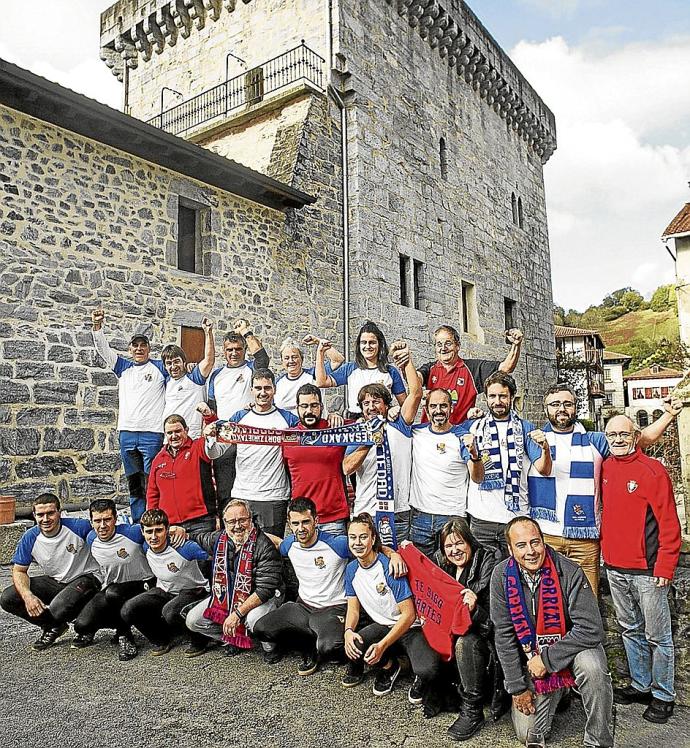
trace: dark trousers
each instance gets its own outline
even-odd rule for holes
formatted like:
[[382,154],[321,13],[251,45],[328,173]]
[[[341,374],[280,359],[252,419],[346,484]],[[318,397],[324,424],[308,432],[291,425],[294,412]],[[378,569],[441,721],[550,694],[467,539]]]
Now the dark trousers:
[[199,634],[190,634],[181,615],[182,610],[187,606],[207,596],[208,592],[203,588],[186,589],[176,595],[155,587],[126,601],[122,607],[120,614],[123,621],[127,626],[134,626],[154,645],[166,644],[177,634],[186,634],[193,638],[199,637],[203,641]]
[[289,643],[304,651],[309,651],[315,648],[322,659],[336,658],[342,659],[344,650],[344,618],[346,611],[346,605],[336,605],[321,609],[311,609],[301,602],[285,602],[282,606],[260,618],[254,626],[253,633],[260,641],[279,643]]
[[256,501],[248,500],[249,507],[259,528],[266,532],[282,538],[284,536],[287,517],[287,511],[288,501]]
[[[425,638],[420,627],[415,627],[408,630],[386,653],[379,664],[383,666],[391,657],[395,656],[396,650],[401,649],[408,655],[413,673],[420,679],[425,687],[431,685],[438,677],[441,671],[442,663],[440,656],[430,647]],[[364,666],[363,656],[369,647],[384,638],[390,632],[390,627],[377,623],[371,623],[356,631],[363,640],[361,647],[362,657],[352,663],[352,667],[356,670],[359,666],[363,672]]]
[[471,531],[480,544],[491,548],[500,550],[503,559],[509,558],[509,552],[506,538],[504,534],[506,524],[492,522],[475,518],[468,515],[468,519]]
[[98,591],[101,585],[100,581],[92,574],[84,574],[66,584],[61,583],[48,576],[40,576],[30,577],[30,591],[49,607],[37,617],[33,617],[28,614],[23,600],[13,585],[6,588],[0,598],[0,607],[9,613],[45,629],[60,625],[74,619],[88,602]]
[[485,675],[489,661],[489,649],[485,640],[478,633],[469,632],[466,634],[458,637],[455,644],[455,658],[459,676],[461,697],[475,704],[481,704],[483,699]]
[[154,587],[156,582],[155,577],[145,580],[138,580],[111,584],[96,594],[84,607],[74,621],[74,629],[77,634],[94,634],[101,628],[115,629],[118,635],[128,633],[131,628],[121,619],[120,612],[122,607],[126,601]]
[[218,510],[221,516],[226,504],[230,501],[236,473],[236,466],[237,446],[233,443],[222,456],[213,461],[213,470],[215,478]]

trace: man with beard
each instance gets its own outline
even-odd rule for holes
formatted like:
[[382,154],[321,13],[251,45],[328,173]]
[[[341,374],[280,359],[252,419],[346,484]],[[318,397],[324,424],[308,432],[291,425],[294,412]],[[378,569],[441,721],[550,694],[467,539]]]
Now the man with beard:
[[[404,373],[411,385],[395,420],[387,420],[393,399],[391,392],[383,384],[373,383],[363,386],[358,393],[358,404],[365,419],[383,418],[386,422],[386,434],[391,455],[396,536],[398,544],[409,539],[410,515],[410,482],[412,451],[412,428],[422,396],[422,390],[407,343],[403,341],[395,341],[390,349],[394,356],[400,352],[400,359],[405,361]],[[375,517],[377,509],[377,461],[376,448],[371,445],[348,447],[342,467],[346,475],[356,474],[356,490],[353,514],[358,515],[365,512]]]
[[204,316],[202,322],[205,338],[204,357],[189,373],[187,369],[187,357],[182,348],[176,345],[167,345],[160,354],[169,378],[166,384],[165,395],[164,419],[173,414],[181,415],[187,423],[190,437],[194,439],[201,435],[202,427],[202,416],[196,409],[198,403],[206,399],[206,382],[215,364],[215,347],[213,333],[213,323]]
[[438,534],[446,522],[454,518],[466,516],[467,499],[468,469],[461,455],[462,437],[468,431],[466,426],[453,425],[450,420],[453,404],[451,393],[444,389],[432,389],[427,398],[427,406],[430,422],[412,426],[412,465],[410,501],[411,509],[410,539],[419,550],[431,559],[437,548]]
[[[33,502],[32,509],[36,526],[27,530],[20,540],[13,557],[12,584],[4,589],[0,598],[0,605],[5,611],[41,628],[42,634],[32,646],[33,651],[44,651],[66,632],[69,621],[73,619],[101,587],[99,566],[91,555],[86,539],[91,529],[90,523],[83,519],[60,518],[60,500],[53,493],[40,494]],[[32,562],[41,567],[42,574],[29,577],[28,571]]]
[[614,690],[614,700],[621,704],[647,703],[643,716],[649,722],[663,724],[673,715],[675,698],[674,681],[674,650],[669,602],[669,590],[678,562],[681,546],[681,532],[671,480],[666,470],[660,462],[645,455],[638,449],[639,433],[630,418],[616,415],[607,422],[605,434],[612,454],[602,465],[602,499],[601,548],[617,619],[620,625],[631,677],[630,686]]
[[536,429],[531,423],[520,418],[512,408],[517,389],[515,381],[511,375],[498,370],[486,379],[484,387],[489,413],[473,422],[463,440],[462,456],[468,465],[471,479],[468,490],[467,510],[471,531],[481,544],[500,550],[504,559],[509,555],[504,532],[506,524],[515,516],[528,514],[529,508],[527,478],[529,466],[533,464],[539,474],[548,475],[551,470],[551,454],[544,433]]
[[[436,361],[427,363],[420,367],[419,372],[424,388],[430,390],[441,388],[447,390],[451,394],[452,408],[450,419],[451,424],[460,424],[466,420],[469,410],[474,407],[477,395],[482,390],[485,378],[497,370],[510,374],[517,365],[524,334],[516,328],[506,331],[506,341],[512,346],[502,362],[477,359],[463,359],[459,356],[460,344],[460,337],[456,329],[448,325],[442,325],[434,332],[434,341],[437,357]],[[428,410],[424,410],[421,421],[426,422],[430,417]]]
[[93,529],[86,539],[93,557],[100,567],[103,577],[103,587],[86,605],[74,621],[75,637],[72,642],[72,648],[82,649],[93,644],[96,632],[102,628],[115,628],[119,661],[129,661],[137,655],[137,647],[130,627],[121,620],[120,610],[127,600],[155,586],[156,581],[149,567],[143,548],[144,540],[140,525],[116,524],[117,509],[114,501],[110,499],[99,499],[91,502],[89,509],[90,521]]
[[[282,342],[280,350],[281,363],[286,372],[277,378],[275,401],[276,406],[299,416],[297,408],[297,392],[304,384],[315,384],[315,367],[304,368],[304,352],[292,338],[288,338]],[[326,351],[327,362],[325,371],[329,374],[344,362],[344,356],[333,347],[329,347]],[[303,341],[303,345],[318,345],[321,341],[313,335],[306,335]],[[323,408],[324,416],[327,411]]]
[[[252,648],[248,635],[262,617],[277,607],[283,588],[281,559],[272,541],[253,523],[248,502],[233,498],[223,512],[224,530],[212,532],[193,532],[188,536],[213,557],[212,577],[213,582],[212,595],[199,602],[187,613],[186,624],[190,631],[226,644],[226,654],[233,655]],[[264,659],[270,664],[277,662],[274,644],[264,642]],[[189,648],[188,656],[195,656],[206,651],[206,641],[201,641]]]
[[[227,364],[214,370],[208,381],[208,400],[211,410],[215,411],[219,419],[226,420],[239,410],[247,408],[252,401],[252,372],[256,369],[267,369],[270,360],[261,342],[251,330],[246,319],[238,319],[234,326],[234,331],[226,334],[223,340],[223,354]],[[214,468],[219,504],[221,508],[230,500],[236,469],[236,447],[232,444],[224,455],[216,461]],[[247,352],[253,356],[253,361],[248,361],[246,357]]]
[[[268,533],[282,537],[285,530],[287,505],[290,495],[289,481],[280,446],[245,444],[237,444],[236,476],[232,491],[232,498],[246,498],[259,527]],[[297,425],[298,419],[287,411],[276,408],[274,404],[275,380],[273,372],[267,369],[255,369],[251,378],[251,391],[255,402],[251,408],[238,411],[229,418],[232,422],[247,426],[271,429],[287,429]]]
[[[603,432],[587,432],[577,418],[577,395],[567,384],[559,383],[548,388],[544,397],[544,407],[549,421],[543,429],[551,449],[552,467],[549,476],[542,476],[533,464],[528,479],[531,516],[539,521],[547,544],[580,565],[583,569],[596,595],[599,584],[600,549],[599,534],[601,512],[600,489],[600,475],[602,462],[611,453]],[[682,409],[682,403],[674,398],[664,405],[665,413],[641,432],[638,446],[642,449],[658,441],[665,430]]]
[[[343,458],[346,450],[345,446],[327,446],[321,447],[290,445],[284,445],[282,449],[284,459],[289,471],[291,484],[291,498],[305,497],[311,499],[316,505],[321,529],[334,536],[345,535],[349,509],[346,497],[343,473]],[[300,386],[296,396],[298,422],[296,429],[301,431],[328,428],[329,424],[322,416],[322,402],[320,389],[312,384],[308,383]]]

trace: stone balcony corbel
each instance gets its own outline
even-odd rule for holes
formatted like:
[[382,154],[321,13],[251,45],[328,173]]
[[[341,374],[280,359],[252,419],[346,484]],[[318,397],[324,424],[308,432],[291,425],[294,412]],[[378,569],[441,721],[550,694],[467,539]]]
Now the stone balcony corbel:
[[[451,52],[452,47],[460,33],[457,25],[453,19],[446,15],[448,22],[438,42],[439,53],[442,58],[449,57]],[[449,58],[449,60],[449,66],[451,63]]]
[[187,8],[189,16],[194,26],[197,30],[201,30],[205,27],[206,17],[206,9],[205,11],[203,0],[184,0],[184,3]]
[[108,47],[102,47],[100,50],[100,58],[117,78],[122,83],[124,72],[122,56],[112,48]]
[[170,13],[181,37],[185,39],[189,38],[192,28],[192,21],[189,15],[188,9],[182,0],[174,0],[170,4]]
[[421,38],[426,40],[429,36],[432,28],[436,20],[441,13],[441,9],[438,3],[438,0],[429,0],[429,3],[422,14],[419,20],[419,33]]
[[203,5],[207,16],[214,22],[219,20],[221,13],[222,9],[221,4],[221,0],[203,0]]
[[172,47],[176,45],[178,34],[178,30],[170,11],[170,4],[168,4],[163,6],[156,11],[156,22],[168,46]]
[[[451,22],[451,19],[445,11],[441,10],[441,11],[430,27],[428,37],[428,41],[432,49],[439,47],[439,44],[442,38],[444,38],[445,31]],[[441,57],[445,56],[439,50]]]
[[223,6],[227,11],[228,12],[234,12],[234,11],[236,7],[236,0],[223,0]]
[[131,69],[136,69],[138,65],[138,54],[135,45],[129,36],[129,31],[127,35],[121,34],[115,37],[114,44],[115,51],[120,54],[125,65]]
[[143,61],[147,62],[151,59],[152,51],[152,46],[143,28],[143,22],[139,22],[134,29],[134,37],[133,35],[134,44]]
[[426,7],[435,0],[413,0],[407,11],[409,25],[414,28],[419,26],[420,20],[424,14]]
[[165,48],[165,38],[163,33],[157,22],[155,13],[151,15],[142,21],[142,29],[150,45],[157,54],[161,54]]

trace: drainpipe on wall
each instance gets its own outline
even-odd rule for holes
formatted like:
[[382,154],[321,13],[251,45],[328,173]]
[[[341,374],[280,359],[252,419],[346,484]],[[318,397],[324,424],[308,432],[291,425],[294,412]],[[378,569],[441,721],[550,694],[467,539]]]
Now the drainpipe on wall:
[[[329,84],[328,91],[340,110],[341,122],[341,160],[343,200],[342,211],[343,243],[343,304],[344,338],[343,353],[349,361],[349,350],[350,298],[349,287],[350,277],[349,254],[349,206],[348,173],[347,130],[347,114],[345,104],[340,94],[333,86]],[[344,397],[347,398],[347,391]]]

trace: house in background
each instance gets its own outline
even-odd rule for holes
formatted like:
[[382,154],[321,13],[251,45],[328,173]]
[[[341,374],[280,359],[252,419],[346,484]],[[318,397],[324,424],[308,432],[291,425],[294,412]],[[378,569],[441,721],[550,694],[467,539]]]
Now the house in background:
[[683,378],[683,373],[677,370],[656,364],[625,376],[629,406],[628,415],[640,428],[644,428],[659,417],[663,412],[664,399],[670,395],[674,388]]
[[556,355],[559,381],[565,382],[574,388],[578,397],[578,419],[590,419],[597,428],[601,427],[603,401],[605,396],[603,359],[604,345],[600,335],[594,330],[567,327],[555,325]]
[[605,395],[602,407],[603,417],[607,418],[615,413],[624,413],[626,405],[626,396],[624,378],[624,372],[628,367],[632,358],[628,355],[605,349],[603,353],[604,387]]

